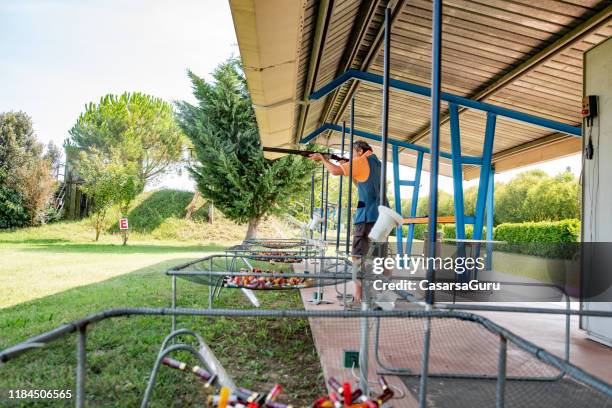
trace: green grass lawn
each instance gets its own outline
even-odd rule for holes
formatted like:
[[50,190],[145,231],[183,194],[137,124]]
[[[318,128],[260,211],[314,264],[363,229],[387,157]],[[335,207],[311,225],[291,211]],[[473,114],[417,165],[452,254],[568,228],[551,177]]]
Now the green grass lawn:
[[[170,303],[170,280],[163,272],[170,267],[221,249],[217,246],[202,246],[192,242],[175,243],[148,239],[144,235],[130,241],[129,247],[121,247],[116,237],[106,237],[99,243],[91,243],[91,236],[74,223],[62,223],[45,227],[0,234],[0,283],[3,288],[0,300],[0,349],[80,317],[106,309],[128,306],[168,307]],[[284,385],[284,402],[295,402],[323,393],[324,388],[319,360],[313,345],[308,323],[304,318],[285,321],[278,319],[181,317],[178,326],[191,328],[202,334],[229,372],[241,386],[264,391],[276,381]],[[89,406],[138,406],[161,341],[170,331],[170,317],[131,317],[104,321],[91,327],[88,339],[88,360],[87,397]],[[8,389],[74,389],[75,337],[70,336],[43,349],[27,354],[0,367],[0,392],[6,394]],[[196,406],[205,404],[204,388],[191,376],[162,366],[153,398],[153,406]],[[207,287],[179,280],[180,307],[207,307]],[[258,293],[263,308],[285,309],[302,307],[297,291]],[[249,304],[239,291],[225,290],[217,304],[219,308],[250,308]],[[22,406],[69,406],[72,401],[37,403],[27,401]],[[9,405],[5,395],[0,395],[0,406]]]

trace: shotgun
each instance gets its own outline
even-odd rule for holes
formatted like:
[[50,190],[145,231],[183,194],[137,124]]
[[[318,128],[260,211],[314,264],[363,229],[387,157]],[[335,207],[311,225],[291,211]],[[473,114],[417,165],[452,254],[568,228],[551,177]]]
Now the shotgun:
[[263,151],[268,152],[282,153],[289,154],[300,155],[305,157],[309,157],[312,154],[316,153],[320,153],[329,160],[329,159],[334,160],[340,162],[348,162],[349,159],[335,154],[311,151],[293,149],[289,149],[269,147],[263,147]]

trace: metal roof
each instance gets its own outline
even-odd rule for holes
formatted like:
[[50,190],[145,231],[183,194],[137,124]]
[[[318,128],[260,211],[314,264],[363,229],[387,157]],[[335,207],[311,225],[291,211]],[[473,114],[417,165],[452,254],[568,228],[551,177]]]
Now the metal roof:
[[[585,51],[612,35],[612,2],[598,0],[444,0],[443,12],[442,91],[576,126],[581,124],[580,114],[582,91],[582,56]],[[306,102],[310,94],[350,68],[382,75],[382,21],[386,1],[328,0],[278,1],[275,6],[299,4],[299,13],[285,13],[282,22],[270,12],[269,0],[231,0],[233,16],[247,3],[253,11],[250,21],[234,19],[240,48],[251,93],[255,90],[254,100],[263,144],[271,146],[293,144],[325,123],[341,123],[347,116],[350,97],[356,97],[355,128],[380,135],[381,125],[381,89],[377,86],[355,81],[312,103]],[[399,1],[392,2],[391,78],[427,86],[430,82],[431,47],[431,2],[427,0]],[[578,152],[582,148],[580,139],[504,118],[498,118],[493,159],[498,172]],[[392,89],[390,99],[389,137],[427,146],[429,137],[430,99]],[[481,155],[486,114],[465,108],[460,114],[462,150],[465,155]],[[260,55],[277,52],[284,39],[294,42],[292,52],[284,51],[284,75],[277,75],[273,83],[262,87],[256,83],[257,74],[280,67],[253,64]],[[450,151],[450,139],[446,105],[443,104],[440,150]],[[244,28],[250,24],[274,38],[278,45],[263,43],[264,35],[249,39]],[[284,99],[258,111],[257,100],[277,93],[282,88]],[[322,143],[339,144],[339,134],[324,132],[317,141]],[[414,152],[402,151],[401,163],[414,166]],[[282,104],[285,114],[270,121],[269,109],[278,109]],[[477,176],[479,170],[466,166],[463,175],[468,179]],[[450,175],[449,161],[441,160],[441,174]],[[246,45],[258,41],[258,52],[245,52]],[[285,129],[281,134],[265,128],[275,120],[274,127]]]

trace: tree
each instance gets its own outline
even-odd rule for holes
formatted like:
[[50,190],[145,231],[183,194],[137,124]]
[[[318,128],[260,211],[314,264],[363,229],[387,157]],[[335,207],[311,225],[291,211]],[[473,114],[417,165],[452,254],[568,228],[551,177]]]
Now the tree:
[[23,112],[0,113],[0,187],[2,191],[0,195],[0,227],[17,227],[36,224],[45,220],[45,214],[56,187],[55,181],[51,175],[50,165],[48,159],[42,156],[42,146],[36,139],[33,128],[31,118]]
[[210,83],[188,71],[198,105],[193,105],[185,101],[177,103],[179,125],[192,142],[196,161],[188,168],[203,198],[214,203],[215,207],[227,217],[239,223],[248,223],[247,238],[254,237],[260,222],[266,215],[286,211],[291,197],[307,189],[314,163],[299,156],[288,156],[275,160],[268,160],[263,157],[254,112],[243,74],[237,61],[230,59],[217,67],[213,74],[214,81]]
[[69,132],[71,136],[66,142],[66,147],[88,152],[94,149],[109,159],[111,154],[118,154],[123,163],[133,163],[138,166],[138,174],[141,186],[161,175],[173,164],[180,160],[184,143],[184,138],[174,118],[172,106],[161,99],[139,93],[125,93],[119,96],[109,94],[101,98],[99,103],[89,103]]
[[546,173],[540,170],[533,170],[521,173],[515,177],[505,185],[503,192],[495,193],[495,208],[496,218],[500,223],[513,222],[518,222],[531,221],[526,215],[524,211],[524,205],[529,189],[543,180],[549,177]]
[[14,170],[22,167],[29,161],[39,157],[42,152],[42,147],[35,137],[31,119],[25,112],[6,112],[0,114],[0,182],[16,183]]
[[[93,149],[89,153],[81,152],[78,171],[85,181],[81,189],[92,201],[90,220],[95,232],[95,240],[98,241],[101,232],[105,225],[106,213],[113,204],[118,206],[122,216],[127,216],[130,204],[142,189],[138,168],[134,163],[126,164],[119,159],[119,155],[112,155],[115,159],[109,160],[99,151]],[[123,245],[127,244],[127,234],[123,235]]]
[[51,173],[53,175],[57,178],[59,176],[60,170],[62,164],[61,162],[62,154],[61,149],[51,141],[47,145],[45,151],[44,156],[43,156],[48,163],[50,167]]
[[529,188],[523,205],[525,216],[529,221],[556,221],[573,218],[580,218],[580,188],[578,183],[571,173],[566,172],[553,177],[547,178]]
[[21,167],[16,170],[16,174],[19,181],[19,190],[23,196],[23,206],[29,215],[28,220],[28,225],[35,225],[45,221],[46,212],[45,211],[49,204],[57,187],[57,182],[51,175],[51,168],[49,162],[45,159],[40,158],[33,160],[27,162]]

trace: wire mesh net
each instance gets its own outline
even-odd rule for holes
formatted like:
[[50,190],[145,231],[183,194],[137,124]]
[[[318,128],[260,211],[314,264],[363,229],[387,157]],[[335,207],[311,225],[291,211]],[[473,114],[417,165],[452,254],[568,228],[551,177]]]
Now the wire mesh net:
[[283,263],[270,262],[270,260],[262,260],[255,256],[239,255],[225,255],[210,256],[168,270],[167,275],[176,276],[198,284],[229,288],[245,288],[255,290],[268,290],[301,289],[306,287],[331,285],[338,282],[350,280],[352,276],[350,262],[344,258],[324,256],[301,260],[299,265]]
[[270,238],[256,238],[251,239],[244,239],[242,247],[251,246],[255,246],[263,248],[276,249],[284,249],[305,247],[310,246],[309,240],[304,239],[292,239]]
[[[423,338],[425,323],[430,322],[431,340],[427,400],[428,406],[460,407],[495,406],[499,390],[497,379],[500,334],[468,314],[457,313],[433,314],[421,313],[389,316],[382,314],[364,316],[357,313],[303,314],[299,316],[284,316],[282,311],[273,312],[268,316],[245,317],[227,309],[218,316],[189,316],[181,319],[181,325],[198,331],[238,386],[265,395],[278,383],[284,388],[275,401],[280,404],[291,404],[296,407],[309,406],[316,400],[331,393],[330,378],[340,384],[349,383],[353,391],[359,388],[360,371],[366,361],[368,386],[374,396],[383,392],[379,379],[383,374],[394,394],[387,406],[402,407],[418,407],[420,373],[423,355]],[[134,332],[122,321],[103,322],[91,329],[88,345],[90,356],[88,401],[117,406],[128,395],[133,401],[142,391],[162,338],[158,331]],[[507,373],[508,379],[503,383],[505,407],[604,407],[612,401],[612,389],[608,386],[597,389],[587,384],[579,372],[570,370],[563,377],[555,378],[563,371],[529,348],[509,338],[507,352]],[[164,366],[160,370],[151,406],[170,406],[178,404],[205,405],[210,397],[218,394],[218,389],[203,387],[204,382],[189,371],[181,372]],[[70,364],[74,364],[74,342],[70,341],[47,350],[37,351],[0,369],[0,380],[16,363],[30,377],[16,376],[14,386],[38,387],[43,379],[56,374],[40,370],[39,358],[54,358],[58,374],[71,375]],[[101,330],[109,325],[123,333],[121,344],[109,344]],[[116,370],[125,368],[120,384],[113,384],[104,379],[109,370]],[[192,356],[178,352],[169,356],[190,365],[196,364]],[[436,377],[439,372],[465,374],[464,378]],[[367,347],[363,347],[361,330],[367,328]],[[390,374],[392,370],[401,368],[410,372]],[[127,383],[132,384],[123,394],[120,389]],[[121,361],[108,361],[109,353]],[[123,351],[113,355],[112,347]],[[488,379],[466,376],[492,376]]]
[[310,258],[320,256],[321,249],[315,246],[285,247],[272,247],[256,244],[248,244],[250,245],[241,244],[224,250],[227,254],[235,256],[245,256],[255,260],[267,261],[275,263],[298,263]]

